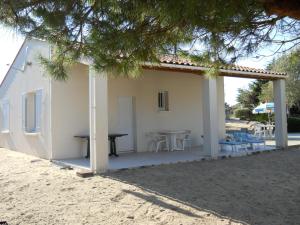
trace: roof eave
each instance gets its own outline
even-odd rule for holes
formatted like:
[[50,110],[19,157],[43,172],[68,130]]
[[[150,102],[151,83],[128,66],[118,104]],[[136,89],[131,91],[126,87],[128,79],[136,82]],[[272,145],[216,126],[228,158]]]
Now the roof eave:
[[[163,70],[167,70],[178,71],[197,74],[199,75],[204,74],[204,72],[209,70],[210,68],[198,66],[183,65],[166,63],[153,63],[148,62],[144,63],[143,68],[148,69]],[[220,75],[222,76],[237,77],[243,78],[262,79],[272,80],[279,79],[286,79],[288,75],[280,75],[269,73],[270,74],[264,73],[250,72],[244,71],[225,69],[220,69]]]

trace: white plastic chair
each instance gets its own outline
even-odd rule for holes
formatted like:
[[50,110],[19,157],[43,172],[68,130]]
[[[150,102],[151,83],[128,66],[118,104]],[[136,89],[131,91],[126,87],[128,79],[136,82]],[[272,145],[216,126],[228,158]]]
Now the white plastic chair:
[[[181,146],[177,149],[180,150],[185,150],[186,146],[188,146],[190,150],[191,148],[192,139],[191,136],[191,131],[189,130],[188,129],[185,133],[181,134],[178,135],[176,139],[177,145],[178,146]],[[178,144],[179,142],[179,145]]]
[[267,137],[272,138],[274,137],[274,131],[273,133],[274,126],[273,125],[269,125],[269,127],[268,125],[266,129]]
[[150,140],[148,143],[148,146],[150,146],[150,150],[158,152],[160,150],[162,150],[162,147],[165,146],[164,150],[165,149],[169,151],[169,143],[166,135],[161,135],[155,132],[151,132],[146,135]]
[[266,130],[264,129],[264,125],[260,124],[256,124],[254,128],[254,136],[259,137],[259,138],[266,137]]

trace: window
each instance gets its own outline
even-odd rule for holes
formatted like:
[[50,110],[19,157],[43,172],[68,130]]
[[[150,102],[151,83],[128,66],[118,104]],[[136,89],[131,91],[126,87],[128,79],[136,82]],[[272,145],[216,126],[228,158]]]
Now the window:
[[2,121],[1,125],[2,123],[1,131],[4,132],[8,132],[9,130],[9,122],[10,118],[8,117],[10,117],[9,113],[10,115],[9,101],[4,101],[1,105]]
[[168,91],[159,91],[158,96],[158,110],[161,111],[169,111],[169,100]]
[[42,109],[42,90],[38,90],[38,91],[27,93],[22,96],[22,105],[23,110],[22,115],[23,130],[28,133],[35,133],[40,132],[41,121],[42,115],[41,117]]

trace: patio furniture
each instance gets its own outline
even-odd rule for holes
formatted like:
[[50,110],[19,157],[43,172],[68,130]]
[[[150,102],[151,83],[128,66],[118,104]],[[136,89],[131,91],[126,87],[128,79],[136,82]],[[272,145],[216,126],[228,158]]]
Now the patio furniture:
[[[115,155],[114,156],[118,157],[117,153],[116,152],[116,138],[128,135],[129,134],[110,134],[109,133],[108,138],[110,142],[110,151],[109,156]],[[89,158],[90,156],[90,135],[76,135],[73,137],[78,138],[79,138],[87,140],[87,156],[86,154],[85,158]]]
[[234,134],[233,132],[234,139],[244,143],[249,144],[251,145],[251,149],[254,150],[255,150],[255,145],[258,144],[263,144],[264,146],[264,150],[265,148],[265,141],[264,139],[258,138],[248,133],[240,132],[235,132]]
[[148,149],[150,145],[150,150],[153,151],[157,152],[161,149],[163,145],[165,145],[165,149],[169,150],[168,142],[167,140],[167,136],[165,135],[161,135],[156,132],[150,132],[146,134],[146,136],[149,140],[148,145]]
[[224,148],[222,147],[226,146],[230,146],[231,148],[231,152],[239,152],[238,146],[239,147],[242,149],[245,149],[245,147],[243,147],[245,143],[238,142],[234,141],[230,141],[223,139],[219,141],[219,143],[221,146],[221,151],[224,151]]
[[266,124],[258,123],[254,125],[254,136],[258,137],[259,138],[273,138],[274,136],[274,130],[275,126],[274,123],[268,123]]
[[164,131],[159,131],[158,134],[162,135],[166,135],[168,138],[168,142],[169,142],[168,146],[169,146],[171,151],[178,150],[182,150],[178,147],[177,142],[177,135],[181,134],[185,134],[186,132],[186,130],[162,130]]
[[248,128],[241,128],[241,132],[249,133],[248,132]]
[[254,136],[259,137],[259,138],[266,137],[266,132],[264,124],[263,124],[257,123],[259,124],[255,124],[254,127]]
[[121,137],[128,135],[129,134],[119,134],[115,133],[117,134],[110,134],[109,133],[108,138],[110,142],[110,151],[109,156],[113,156],[113,155],[117,157],[119,156],[116,152],[116,138]]
[[267,137],[272,138],[274,137],[274,131],[275,125],[273,124],[266,124],[265,127],[266,132],[265,130]]
[[265,141],[261,139],[255,138],[251,138],[247,139],[247,142],[251,145],[251,149],[253,150],[257,150],[255,148],[255,145],[263,144],[264,146],[264,151],[266,148]]
[[221,146],[221,150],[224,150],[223,146],[229,146],[231,147],[231,151],[234,152],[239,152],[238,146],[239,147],[242,149],[246,150],[246,145],[245,147],[246,143],[244,142],[238,141],[226,139],[223,139],[219,141],[219,143]]
[[[176,138],[178,149],[179,150],[185,150],[185,147],[188,146],[190,150],[191,148],[191,143],[192,141],[191,136],[191,132],[190,130],[186,130],[186,133],[177,135],[177,140]],[[181,147],[181,148],[179,147],[180,145]],[[179,142],[179,146],[178,144]]]
[[86,154],[85,158],[89,158],[90,156],[90,136],[88,135],[77,135],[73,137],[83,139],[87,141],[87,156]]

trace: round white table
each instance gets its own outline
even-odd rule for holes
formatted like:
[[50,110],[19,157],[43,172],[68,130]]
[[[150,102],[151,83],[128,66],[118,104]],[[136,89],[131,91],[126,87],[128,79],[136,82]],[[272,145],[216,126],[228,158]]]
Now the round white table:
[[162,135],[166,135],[168,138],[169,147],[171,151],[178,150],[182,150],[178,148],[176,139],[178,134],[184,134],[188,131],[184,130],[161,130],[163,131],[159,131],[158,134]]

